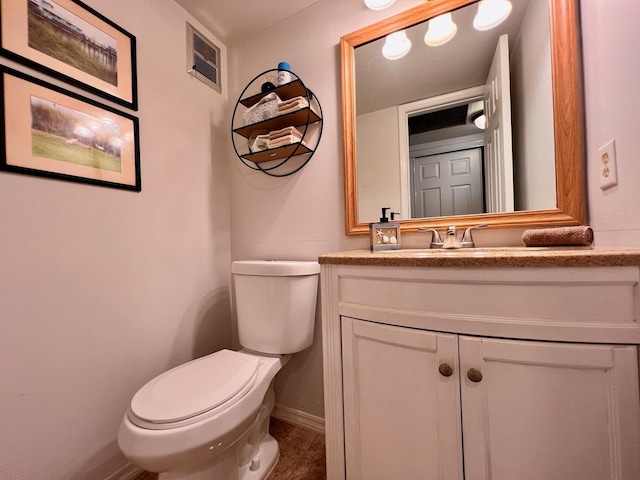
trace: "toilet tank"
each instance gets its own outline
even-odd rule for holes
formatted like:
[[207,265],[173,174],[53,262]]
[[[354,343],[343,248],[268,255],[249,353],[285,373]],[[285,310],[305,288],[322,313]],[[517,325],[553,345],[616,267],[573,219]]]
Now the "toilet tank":
[[253,351],[272,354],[288,354],[303,350],[313,343],[317,294],[320,269],[318,262],[306,261],[233,261],[232,272],[234,280],[239,341],[242,346]]

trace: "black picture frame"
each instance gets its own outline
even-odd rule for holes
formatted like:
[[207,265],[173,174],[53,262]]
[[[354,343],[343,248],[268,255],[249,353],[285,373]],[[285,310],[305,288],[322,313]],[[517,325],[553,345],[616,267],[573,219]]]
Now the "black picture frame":
[[95,10],[78,0],[14,0],[0,2],[0,54],[8,58],[135,111],[138,107],[136,53],[136,38],[131,34]]
[[137,117],[11,68],[0,65],[0,103],[2,110],[0,117],[0,171],[29,175],[134,191],[141,191],[139,124]]

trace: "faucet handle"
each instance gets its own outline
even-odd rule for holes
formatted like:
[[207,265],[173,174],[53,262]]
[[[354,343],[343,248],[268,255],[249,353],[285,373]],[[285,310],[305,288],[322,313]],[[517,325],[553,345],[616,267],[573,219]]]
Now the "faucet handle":
[[462,241],[463,247],[474,247],[474,244],[471,231],[477,229],[482,229],[487,228],[488,224],[480,224],[474,226],[468,227],[465,231],[463,235]]
[[443,244],[443,242],[441,238],[439,233],[434,229],[432,228],[427,228],[421,227],[417,230],[423,232],[431,232],[432,234],[431,248],[441,248]]

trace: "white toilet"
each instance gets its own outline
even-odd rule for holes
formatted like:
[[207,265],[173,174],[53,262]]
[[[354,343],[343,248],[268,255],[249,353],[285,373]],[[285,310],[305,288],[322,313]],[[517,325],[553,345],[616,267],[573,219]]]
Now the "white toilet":
[[118,443],[125,456],[134,464],[145,470],[160,473],[159,479],[218,480],[264,480],[278,459],[278,442],[268,433],[269,417],[274,405],[273,379],[292,354],[312,345],[315,316],[319,270],[318,262],[274,261],[235,261],[232,265],[235,286],[239,341],[244,348],[240,351],[223,350],[176,367],[150,381],[137,392],[123,418],[118,435]]

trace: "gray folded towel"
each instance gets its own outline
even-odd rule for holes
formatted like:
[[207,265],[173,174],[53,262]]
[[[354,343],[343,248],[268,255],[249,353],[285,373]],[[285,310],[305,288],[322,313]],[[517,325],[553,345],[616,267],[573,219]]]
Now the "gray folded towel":
[[522,240],[527,247],[542,246],[590,246],[593,242],[593,232],[590,226],[577,226],[573,227],[565,227],[549,228],[525,230],[522,236]]

